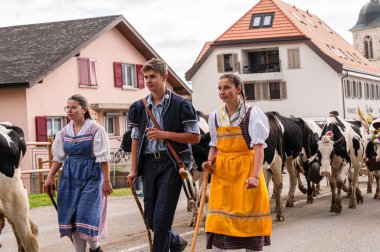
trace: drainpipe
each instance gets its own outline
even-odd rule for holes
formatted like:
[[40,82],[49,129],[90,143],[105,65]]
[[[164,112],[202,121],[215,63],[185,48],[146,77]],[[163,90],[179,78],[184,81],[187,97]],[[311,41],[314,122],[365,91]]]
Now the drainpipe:
[[342,98],[343,110],[343,118],[346,119],[345,103],[345,95],[344,84],[344,80],[348,75],[348,71],[346,70],[345,69],[346,73],[343,77],[342,75],[341,81],[342,85],[342,96],[343,100]]

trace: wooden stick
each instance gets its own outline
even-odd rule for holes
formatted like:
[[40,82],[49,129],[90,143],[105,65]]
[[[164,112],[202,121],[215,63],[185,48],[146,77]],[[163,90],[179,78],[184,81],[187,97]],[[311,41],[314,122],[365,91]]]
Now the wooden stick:
[[196,244],[199,230],[200,224],[202,218],[203,210],[205,202],[207,190],[209,174],[209,170],[206,170],[204,175],[202,192],[200,204],[200,206],[198,210],[198,212],[196,224],[194,231],[193,239],[190,251],[193,252],[195,251]]
[[128,182],[130,187],[130,188],[135,200],[138,207],[140,211],[140,213],[143,219],[146,229],[148,237],[150,250],[152,252],[152,239],[150,230],[144,216],[144,212],[142,207],[135,190],[134,187],[134,182],[130,181]]

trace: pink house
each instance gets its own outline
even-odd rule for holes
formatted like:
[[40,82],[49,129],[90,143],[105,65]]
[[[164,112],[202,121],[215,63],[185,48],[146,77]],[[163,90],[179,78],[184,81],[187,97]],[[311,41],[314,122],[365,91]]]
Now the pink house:
[[[154,57],[161,58],[154,50],[126,20],[123,16],[108,16],[86,19],[7,27],[0,28],[0,121],[10,121],[24,129],[27,141],[46,141],[48,137],[53,136],[67,123],[65,113],[63,109],[69,96],[79,93],[87,97],[92,106],[93,117],[105,127],[110,137],[111,146],[116,148],[121,144],[117,139],[121,137],[126,130],[128,109],[131,103],[149,93],[140,72],[143,63]],[[191,91],[183,81],[170,69],[168,83],[169,88],[178,94],[190,97]]]

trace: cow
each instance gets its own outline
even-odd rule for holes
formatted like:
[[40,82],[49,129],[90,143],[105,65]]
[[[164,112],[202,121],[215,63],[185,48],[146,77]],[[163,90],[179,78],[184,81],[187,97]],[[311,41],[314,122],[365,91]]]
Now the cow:
[[[312,157],[312,144],[314,144],[314,151],[316,154],[316,133],[313,132],[308,125],[303,119],[299,118],[288,118],[281,115],[276,112],[268,112],[267,115],[271,114],[276,118],[282,129],[283,135],[283,149],[285,158],[284,163],[289,175],[290,180],[288,198],[286,203],[286,207],[293,207],[295,201],[294,197],[295,189],[297,185],[297,181],[299,181],[299,186],[300,190],[306,193],[306,189],[304,189],[300,182],[300,178],[297,175],[296,169],[294,165],[296,158],[302,157],[305,163],[304,166],[311,164],[312,171],[318,170],[319,168],[318,162],[315,162],[315,157],[317,156]],[[311,191],[311,186],[309,186],[309,191]],[[307,170],[309,170],[307,166]]]
[[267,187],[268,187],[270,180],[273,180],[274,188],[274,197],[276,201],[275,212],[276,210],[276,221],[284,221],[284,215],[283,208],[281,200],[281,194],[283,186],[282,171],[283,163],[285,159],[284,146],[284,141],[283,136],[284,130],[279,120],[275,116],[274,114],[268,112],[264,114],[267,116],[270,130],[269,135],[265,142],[267,146],[264,150],[264,156],[263,173],[264,171]]
[[[310,204],[314,202],[314,198],[319,192],[319,183],[323,177],[319,175],[319,170],[320,168],[317,154],[318,148],[318,141],[321,136],[322,130],[317,123],[310,119],[293,119],[302,130],[303,134],[303,138],[308,140],[309,144],[303,144],[303,147],[299,157],[295,160],[294,164],[298,182],[298,187],[300,191],[307,194],[307,203]],[[304,173],[307,183],[307,190],[303,186],[300,177],[300,173]],[[305,149],[308,145],[309,149]]]
[[366,130],[363,126],[361,127],[351,124],[339,117],[328,117],[322,132],[322,136],[318,143],[318,154],[321,166],[320,171],[320,175],[328,177],[332,193],[330,212],[335,212],[336,214],[340,214],[342,210],[341,197],[341,191],[347,175],[349,175],[349,193],[350,195],[349,208],[356,208],[356,203],[363,203],[363,197],[358,186],[358,177],[364,155],[367,136]]
[[[380,199],[380,138],[380,119],[375,119],[371,124],[369,128],[369,133],[370,138],[367,144],[366,151],[366,157],[365,162],[368,169],[368,175],[370,179],[372,174],[376,180],[376,192],[373,199]],[[367,191],[368,193],[372,192],[372,184],[369,178],[368,187]]]
[[4,226],[5,219],[7,219],[11,226],[15,234],[18,245],[19,251],[37,252],[39,248],[37,238],[38,232],[38,228],[32,221],[29,216],[29,204],[27,192],[23,185],[21,177],[21,170],[19,166],[20,162],[26,151],[26,143],[24,138],[24,134],[22,129],[8,122],[2,122],[0,125],[0,234]]

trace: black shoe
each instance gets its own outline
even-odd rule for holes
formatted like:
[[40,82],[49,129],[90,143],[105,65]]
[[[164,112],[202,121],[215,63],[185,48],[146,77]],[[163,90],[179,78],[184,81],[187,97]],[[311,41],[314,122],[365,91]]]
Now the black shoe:
[[96,249],[95,250],[91,250],[90,248],[90,252],[104,252],[100,246]]
[[187,245],[188,242],[184,239],[185,238],[180,237],[181,249],[181,251],[184,251],[186,249]]

